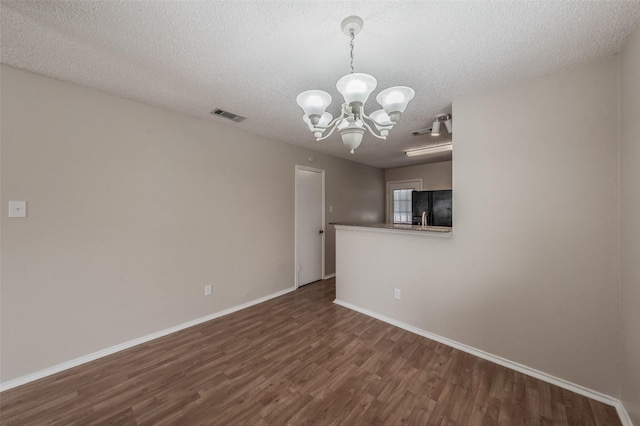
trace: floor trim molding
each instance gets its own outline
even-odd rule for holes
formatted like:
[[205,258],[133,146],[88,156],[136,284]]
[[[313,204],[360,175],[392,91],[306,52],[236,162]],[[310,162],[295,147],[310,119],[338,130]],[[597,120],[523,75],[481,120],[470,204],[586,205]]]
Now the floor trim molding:
[[103,349],[99,351],[64,362],[45,369],[4,382],[0,384],[0,392],[8,390],[80,365],[100,358],[170,334],[235,312],[286,294],[295,290],[295,287],[291,287],[248,302],[202,317],[135,339]]
[[435,334],[407,324],[341,300],[337,299],[333,303],[349,309],[353,310],[421,336],[455,348],[462,351],[479,357],[530,376],[606,404],[615,407],[623,426],[633,426],[628,414],[619,400],[612,397],[582,386],[540,371],[478,349]]
[[621,422],[623,426],[633,426],[633,423],[628,413],[624,407],[621,401],[618,401],[618,402],[615,407]]
[[330,274],[325,275],[323,279],[326,280],[332,278],[333,278],[337,275],[334,273]]

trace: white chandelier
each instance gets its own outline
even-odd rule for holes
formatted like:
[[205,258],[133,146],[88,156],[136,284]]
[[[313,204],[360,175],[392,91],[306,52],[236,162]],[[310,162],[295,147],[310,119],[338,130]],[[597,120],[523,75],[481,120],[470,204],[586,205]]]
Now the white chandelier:
[[[304,112],[303,119],[306,123],[318,142],[329,137],[337,128],[342,137],[343,142],[352,154],[361,143],[364,133],[368,130],[375,138],[385,139],[389,132],[397,122],[409,103],[413,99],[415,92],[412,88],[404,86],[396,86],[383,90],[376,97],[376,101],[384,108],[367,115],[363,107],[369,96],[376,88],[377,82],[373,76],[363,73],[355,73],[353,63],[353,51],[355,35],[363,28],[363,20],[357,16],[349,16],[342,21],[341,26],[343,32],[351,37],[351,73],[339,79],[336,85],[337,89],[342,95],[345,101],[342,105],[340,116],[334,119],[332,115],[326,111],[332,100],[330,94],[321,90],[309,90],[298,95],[297,102]],[[378,135],[367,122],[371,122],[379,132]]]

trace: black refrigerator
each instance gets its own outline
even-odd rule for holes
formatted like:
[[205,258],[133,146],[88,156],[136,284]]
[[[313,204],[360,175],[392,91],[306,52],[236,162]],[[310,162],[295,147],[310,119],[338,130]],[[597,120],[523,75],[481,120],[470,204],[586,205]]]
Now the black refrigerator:
[[452,227],[452,190],[440,190],[438,191],[412,191],[412,224],[417,225],[421,225],[423,212],[425,212],[427,221],[425,225],[432,226],[443,226]]

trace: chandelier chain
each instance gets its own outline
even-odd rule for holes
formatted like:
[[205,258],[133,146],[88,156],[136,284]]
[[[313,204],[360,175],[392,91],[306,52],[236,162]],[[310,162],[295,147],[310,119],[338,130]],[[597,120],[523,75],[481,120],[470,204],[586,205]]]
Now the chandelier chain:
[[351,69],[351,73],[354,73],[354,68],[353,61],[354,57],[353,53],[354,47],[354,43],[355,35],[353,27],[350,31],[350,35],[351,39],[350,44],[351,49],[350,52],[350,57],[351,61],[350,63]]

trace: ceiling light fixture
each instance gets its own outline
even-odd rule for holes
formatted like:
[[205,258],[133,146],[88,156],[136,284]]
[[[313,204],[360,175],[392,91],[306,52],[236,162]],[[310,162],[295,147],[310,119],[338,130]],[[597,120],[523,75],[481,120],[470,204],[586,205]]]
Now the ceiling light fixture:
[[411,150],[405,151],[405,155],[408,157],[420,156],[425,155],[440,153],[450,151],[452,150],[452,143],[450,143],[432,146]]
[[435,118],[432,128],[431,132],[431,136],[440,136],[440,128],[441,122],[444,122],[446,128],[448,133],[452,135],[452,123],[450,114],[438,114]]
[[440,134],[440,122],[435,120],[432,127],[431,136],[439,136]]
[[[384,108],[367,115],[364,110],[364,106],[369,96],[376,88],[377,82],[373,76],[367,74],[354,72],[353,57],[354,39],[363,26],[363,19],[357,16],[349,16],[342,21],[341,26],[343,32],[351,38],[350,46],[351,72],[340,79],[336,85],[337,89],[342,95],[345,101],[342,105],[340,116],[334,119],[331,114],[325,112],[332,99],[328,93],[321,90],[309,90],[298,95],[297,102],[304,112],[303,120],[307,123],[316,140],[320,141],[329,137],[337,128],[342,137],[343,142],[352,154],[362,141],[364,133],[368,131],[377,138],[385,139],[404,111],[415,94],[414,90],[405,86],[396,86],[383,90],[376,97],[376,101]],[[366,121],[373,123],[379,133],[378,135]]]

